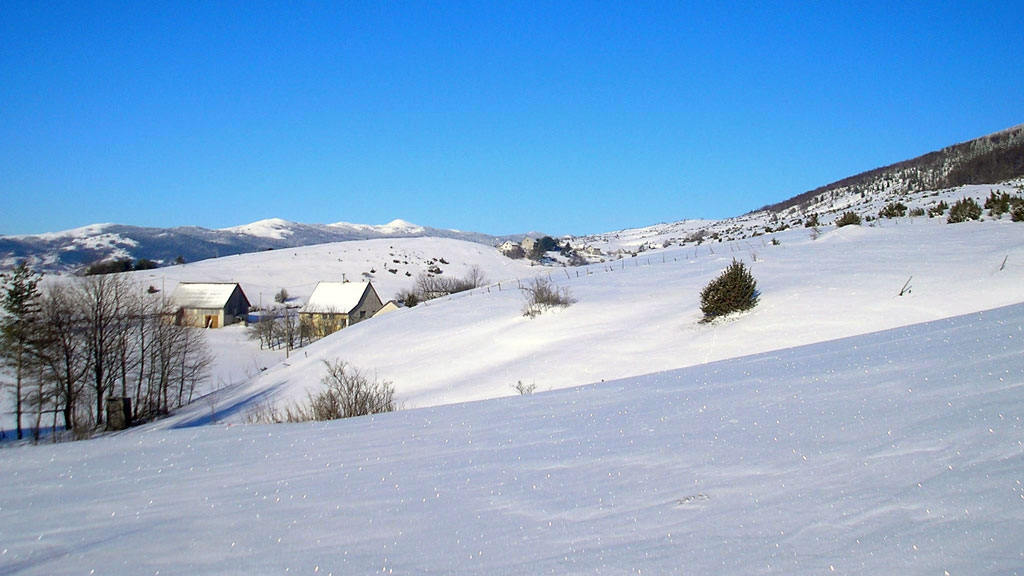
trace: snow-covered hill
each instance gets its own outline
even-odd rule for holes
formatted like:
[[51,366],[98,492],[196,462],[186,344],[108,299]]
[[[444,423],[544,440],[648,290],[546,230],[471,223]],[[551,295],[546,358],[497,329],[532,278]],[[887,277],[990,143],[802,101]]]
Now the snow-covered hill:
[[[23,575],[90,574],[522,574],[1021,574],[1024,568],[1024,487],[1021,476],[1024,447],[1024,306],[1019,305],[921,325],[546,394],[416,410],[319,424],[268,426],[224,426],[123,433],[97,441],[0,451],[5,488],[0,495],[0,573]],[[936,290],[928,281],[917,294]]]
[[[307,391],[318,386],[327,360],[342,359],[394,383],[400,400],[412,408],[511,395],[518,381],[549,390],[638,375],[834,339],[1024,302],[1024,224],[1004,220],[950,224],[939,218],[880,220],[873,226],[823,227],[819,235],[802,227],[744,240],[651,250],[629,258],[577,268],[538,268],[507,260],[508,268],[487,274],[502,283],[372,319],[303,348],[286,363],[270,368],[252,383],[219,392],[220,418],[242,422],[248,409],[261,402],[290,402],[305,399]],[[699,291],[735,257],[750,265],[762,294],[760,306],[738,319],[711,325],[699,324]],[[567,309],[548,312],[532,320],[522,315],[523,299],[515,274],[531,275],[540,272],[571,291],[578,302]],[[164,426],[209,422],[209,409],[198,406],[173,416]],[[261,273],[252,266],[230,266],[226,260],[219,268]],[[294,274],[280,263],[270,267]]]
[[479,267],[486,277],[496,282],[526,276],[541,270],[530,266],[530,261],[505,258],[494,246],[454,239],[419,237],[340,242],[239,255],[131,273],[137,281],[170,294],[178,282],[239,282],[253,306],[272,304],[274,295],[284,288],[290,296],[289,305],[300,305],[307,299],[319,281],[355,281],[370,280],[383,300],[387,301],[399,290],[411,287],[419,274],[434,266],[442,271],[442,275],[462,277],[474,266]]

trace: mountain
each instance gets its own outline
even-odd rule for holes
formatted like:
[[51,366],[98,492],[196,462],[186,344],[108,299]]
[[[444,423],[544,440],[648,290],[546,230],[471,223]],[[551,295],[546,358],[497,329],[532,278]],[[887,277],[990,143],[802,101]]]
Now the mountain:
[[432,237],[464,240],[487,245],[497,245],[509,238],[519,239],[523,235],[498,237],[480,233],[423,227],[400,220],[377,226],[341,222],[327,225],[298,223],[280,219],[267,219],[240,226],[222,229],[210,229],[199,227],[154,228],[114,224],[97,224],[66,231],[36,235],[0,236],[0,268],[7,268],[23,258],[36,269],[49,272],[72,271],[101,260],[145,258],[168,265],[179,257],[189,262],[230,255],[343,241],[383,238]]
[[767,206],[763,210],[778,212],[794,207],[807,208],[814,204],[848,195],[867,196],[949,188],[963,185],[996,183],[1024,176],[1024,123],[993,134],[950,146],[915,158],[872,170],[814,189],[781,202]]

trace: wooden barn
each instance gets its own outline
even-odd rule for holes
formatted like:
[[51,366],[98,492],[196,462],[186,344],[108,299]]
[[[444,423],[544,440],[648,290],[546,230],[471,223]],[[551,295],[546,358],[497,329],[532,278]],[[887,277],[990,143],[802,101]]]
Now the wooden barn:
[[322,337],[371,317],[379,311],[384,305],[370,282],[319,282],[306,304],[300,312],[300,321],[313,337]]
[[250,303],[238,283],[180,283],[172,293],[171,300],[177,310],[175,318],[177,324],[209,328],[218,328],[245,320],[250,307]]

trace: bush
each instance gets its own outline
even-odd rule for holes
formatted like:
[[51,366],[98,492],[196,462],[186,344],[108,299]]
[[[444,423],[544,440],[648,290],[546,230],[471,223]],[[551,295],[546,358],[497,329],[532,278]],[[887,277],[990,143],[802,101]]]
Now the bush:
[[396,410],[393,385],[390,381],[370,380],[359,370],[342,361],[336,359],[332,362],[324,361],[328,373],[322,378],[323,389],[316,393],[309,393],[307,403],[303,404],[295,403],[282,409],[268,402],[256,406],[248,411],[246,418],[247,423],[289,423],[313,421],[323,421],[388,412]]
[[837,228],[839,228],[850,225],[861,225],[862,221],[860,216],[856,213],[851,211],[852,212],[845,212],[841,217],[836,220],[836,224]]
[[818,215],[815,213],[810,214],[804,221],[804,227],[808,228],[812,228],[820,225]]
[[[438,298],[484,286],[488,283],[487,278],[478,266],[472,266],[466,275],[460,278],[446,277],[434,275],[429,272],[420,274],[417,278],[415,286],[409,293],[413,293],[417,302]],[[407,307],[411,305],[406,303]]]
[[521,395],[530,395],[534,393],[536,389],[536,384],[532,383],[528,385],[523,383],[521,379],[512,387]]
[[413,289],[407,289],[396,292],[395,299],[405,306],[410,308],[416,306],[420,301],[420,295]]
[[886,205],[879,213],[879,217],[884,218],[893,218],[906,216],[907,210],[907,206],[900,202],[894,202]]
[[274,301],[278,303],[285,303],[289,299],[289,295],[288,291],[283,287],[279,292],[274,295]]
[[756,285],[756,281],[745,264],[734,259],[730,265],[716,278],[703,288],[700,296],[701,310],[704,314],[703,322],[707,322],[724,315],[751,309],[757,305],[760,295]]
[[554,307],[567,307],[576,302],[567,287],[558,288],[549,278],[537,277],[523,289],[524,293],[525,305],[523,311],[524,316],[534,318],[545,310]]
[[910,217],[920,217],[925,215],[925,209],[920,207],[910,209],[908,213]]
[[947,219],[947,223],[957,223],[964,222],[968,220],[976,220],[980,219],[982,212],[981,206],[972,198],[963,198],[955,203],[950,209],[949,215]]
[[990,195],[986,200],[984,204],[984,208],[989,210],[990,216],[998,218],[1003,214],[1009,212],[1011,207],[1011,196],[1006,193],[997,193],[994,191],[990,191]]
[[102,275],[132,271],[132,261],[129,259],[120,259],[118,260],[110,260],[93,263],[84,271],[84,275],[88,276],[95,275]]
[[395,410],[394,387],[390,381],[370,380],[359,370],[342,361],[336,359],[332,362],[324,361],[328,373],[321,379],[324,389],[315,395],[310,394],[309,403],[312,419],[319,421],[390,412]]
[[933,217],[942,216],[949,207],[948,203],[944,201],[940,201],[939,203],[932,207],[928,209],[928,216]]
[[1011,211],[1011,218],[1013,222],[1024,222],[1024,203],[1017,203]]

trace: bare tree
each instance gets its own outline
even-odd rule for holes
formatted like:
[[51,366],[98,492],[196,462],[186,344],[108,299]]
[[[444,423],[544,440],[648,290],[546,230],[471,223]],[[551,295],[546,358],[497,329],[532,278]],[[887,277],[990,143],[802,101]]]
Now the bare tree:
[[62,284],[51,284],[46,288],[41,305],[41,323],[43,327],[38,337],[37,353],[43,366],[42,377],[46,382],[56,403],[55,410],[61,412],[65,429],[74,429],[77,424],[78,403],[83,391],[85,377],[89,369],[89,358],[86,341],[82,329],[84,317],[69,286]]

